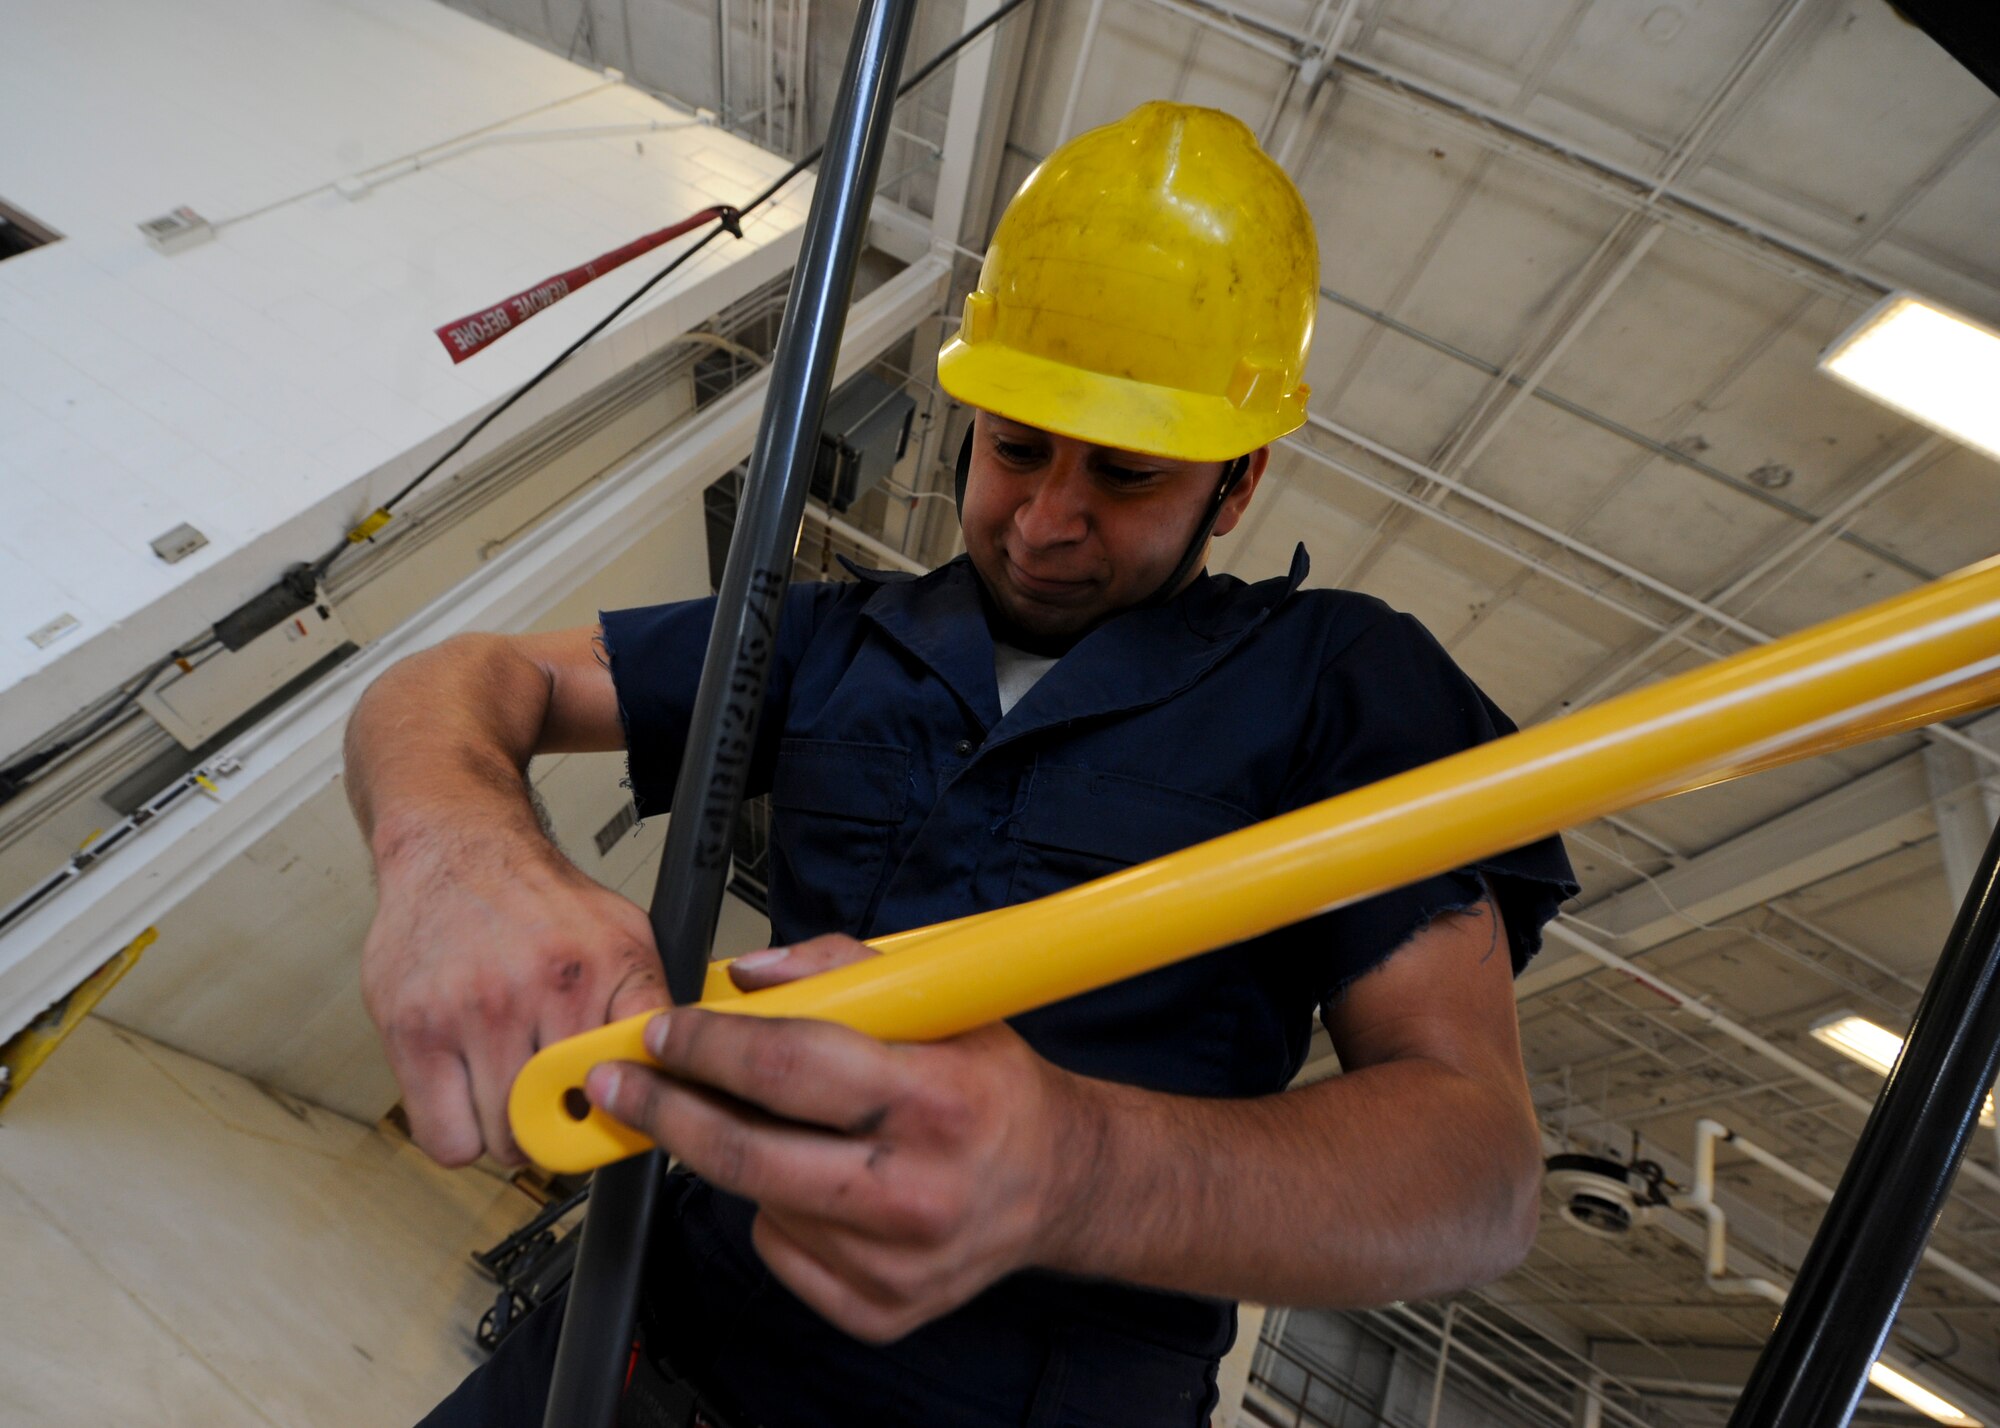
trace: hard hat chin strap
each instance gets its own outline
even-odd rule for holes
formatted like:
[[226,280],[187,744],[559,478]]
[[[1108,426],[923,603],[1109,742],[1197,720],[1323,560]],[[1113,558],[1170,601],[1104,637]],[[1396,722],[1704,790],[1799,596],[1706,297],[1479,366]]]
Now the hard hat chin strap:
[[[1217,520],[1230,494],[1249,469],[1250,455],[1233,458],[1226,466],[1217,488],[1176,567],[1151,596],[1141,603],[1142,608],[1163,605],[1175,595],[1199,563]],[[961,521],[973,450],[974,430],[968,426],[956,460],[954,498]]]
[[1250,455],[1245,455],[1232,459],[1226,466],[1215,492],[1195,530],[1191,539],[1175,569],[1141,607],[1157,607],[1172,599],[1199,564],[1222,509],[1230,494],[1246,473],[1250,464]]

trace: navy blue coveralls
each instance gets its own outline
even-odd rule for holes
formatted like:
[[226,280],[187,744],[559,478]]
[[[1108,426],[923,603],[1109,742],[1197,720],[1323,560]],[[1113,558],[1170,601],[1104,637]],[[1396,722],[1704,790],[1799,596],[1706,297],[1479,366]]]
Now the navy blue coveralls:
[[[1308,566],[1301,546],[1288,577],[1253,584],[1206,574],[1166,606],[1125,611],[1083,638],[1002,718],[990,634],[975,572],[963,557],[916,579],[856,570],[860,582],[796,586],[788,594],[750,788],[771,795],[770,911],[776,945],[838,930],[864,939],[1032,899],[1337,794],[1513,730],[1417,621],[1361,594],[1299,588]],[[1019,1273],[886,1349],[862,1345],[828,1325],[769,1276],[748,1242],[753,1206],[694,1180],[675,1186],[675,1224],[657,1229],[674,1353],[683,1369],[761,1426],[1205,1425],[1218,1361],[1234,1337],[1233,1304],[1040,1272]],[[1473,906],[1486,876],[1502,904],[1517,972],[1539,945],[1541,927],[1576,886],[1559,841],[1553,839],[1015,1019],[1013,1026],[1046,1059],[1077,1073],[1190,1096],[1254,1097],[1281,1091],[1303,1063],[1315,1011],[1441,912]],[[606,614],[602,622],[628,741],[630,784],[642,815],[667,810],[713,611],[701,601]],[[554,1341],[547,1326],[505,1344],[490,1371],[534,1378],[520,1357]]]

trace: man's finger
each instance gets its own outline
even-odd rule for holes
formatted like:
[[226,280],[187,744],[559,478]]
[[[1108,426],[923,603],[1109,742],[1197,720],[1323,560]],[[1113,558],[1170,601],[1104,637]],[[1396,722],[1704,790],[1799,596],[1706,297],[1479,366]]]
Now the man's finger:
[[674,1078],[718,1089],[780,1117],[852,1134],[865,1134],[881,1124],[899,1100],[920,1091],[905,1052],[837,1024],[804,1019],[781,1019],[683,1009],[654,1019],[645,1029],[646,1047],[664,1071]]
[[507,1101],[515,1075],[533,1053],[532,1034],[526,1025],[498,1028],[468,1043],[465,1062],[473,1105],[486,1152],[504,1165],[521,1165],[526,1161],[515,1140],[507,1113]]
[[833,1324],[857,1338],[876,1344],[887,1344],[909,1332],[915,1323],[906,1321],[907,1310],[874,1299],[831,1270],[769,1214],[760,1212],[752,1222],[751,1241],[768,1268],[803,1302]]
[[883,1218],[869,1162],[876,1149],[866,1142],[775,1119],[756,1109],[705,1089],[681,1083],[632,1063],[611,1063],[594,1068],[586,1084],[592,1103],[675,1154],[690,1170],[721,1189],[764,1204],[793,1206],[813,1215],[853,1214],[859,1224]]
[[656,956],[648,948],[636,953],[611,992],[606,1008],[605,1021],[616,1021],[668,1006],[670,1001],[662,968]]
[[403,1093],[403,1104],[415,1143],[432,1159],[450,1168],[472,1163],[480,1153],[483,1138],[473,1109],[469,1078],[463,1059],[455,1052],[432,1052],[416,1054],[398,1050],[393,1038],[388,1039],[387,1048],[392,1070]]
[[839,934],[828,934],[786,947],[775,947],[736,958],[729,965],[731,979],[738,988],[746,992],[783,984],[879,955],[874,949],[852,938]]

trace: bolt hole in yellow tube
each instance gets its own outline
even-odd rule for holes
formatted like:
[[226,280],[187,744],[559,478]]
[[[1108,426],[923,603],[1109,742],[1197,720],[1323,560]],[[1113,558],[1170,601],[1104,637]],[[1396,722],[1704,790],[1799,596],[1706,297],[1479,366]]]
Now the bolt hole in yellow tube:
[[[1376,783],[1043,899],[877,940],[885,956],[747,995],[730,985],[724,963],[711,967],[704,1004],[719,1012],[832,1020],[886,1040],[940,1039],[1205,952],[1654,799],[1911,728],[2000,701],[2000,556],[1817,627]],[[521,1149],[549,1170],[580,1173],[649,1147],[645,1139],[594,1109],[573,1115],[587,1071],[604,1060],[646,1061],[640,1015],[549,1046],[528,1062],[512,1087],[509,1112]]]

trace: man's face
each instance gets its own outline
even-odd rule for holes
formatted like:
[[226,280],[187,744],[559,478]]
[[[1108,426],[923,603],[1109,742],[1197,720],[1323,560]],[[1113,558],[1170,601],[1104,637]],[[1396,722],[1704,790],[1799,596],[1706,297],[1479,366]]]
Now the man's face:
[[[968,555],[1003,617],[1020,630],[1044,642],[1074,639],[1115,613],[1144,602],[1173,574],[1222,477],[1223,463],[1183,461],[1096,446],[981,411],[977,413],[962,519]],[[1256,453],[1216,522],[1215,534],[1224,534],[1239,521],[1269,457],[1267,448]]]

